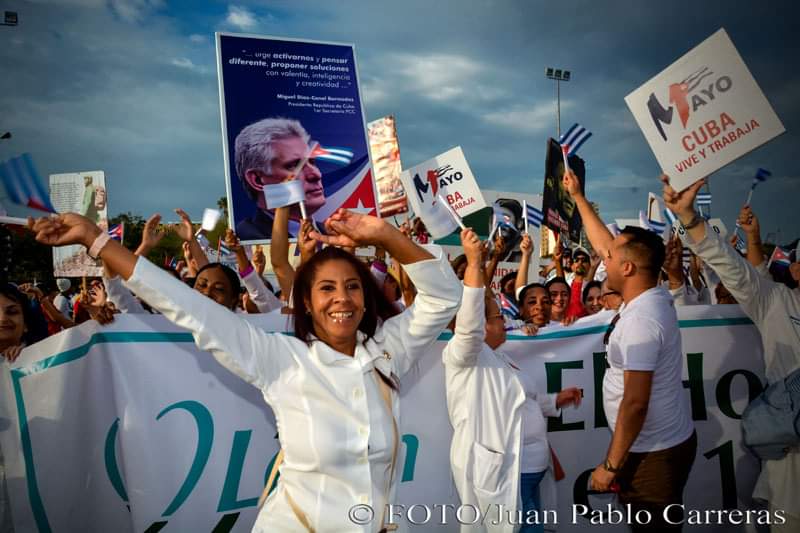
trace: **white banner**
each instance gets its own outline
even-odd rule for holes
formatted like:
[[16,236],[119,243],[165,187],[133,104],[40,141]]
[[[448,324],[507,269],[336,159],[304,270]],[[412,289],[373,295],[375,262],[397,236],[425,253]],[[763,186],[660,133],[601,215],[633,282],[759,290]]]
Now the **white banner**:
[[670,176],[673,187],[679,191],[763,144],[785,131],[784,127],[749,71],[725,30],[721,29],[625,98],[627,104],[664,172]]
[[[3,364],[0,374],[0,434],[16,531],[193,531],[250,531],[255,519],[257,499],[278,446],[273,416],[258,391],[223,368],[209,354],[197,351],[189,334],[155,315],[124,315],[106,328],[91,322],[49,338],[25,350],[15,365]],[[684,377],[700,444],[685,496],[687,519],[708,520],[697,511],[748,508],[759,464],[742,449],[739,417],[747,403],[762,387],[763,367],[759,334],[736,306],[698,306],[679,309],[686,363]],[[557,483],[558,503],[556,518],[559,531],[597,530],[588,518],[611,520],[607,506],[613,502],[608,495],[586,495],[587,473],[603,460],[610,438],[600,397],[605,361],[601,337],[611,316],[610,312],[581,320],[569,328],[544,329],[538,337],[511,337],[505,348],[543,389],[553,392],[572,385],[584,389],[582,406],[565,409],[561,419],[549,419],[549,438],[567,477]],[[441,357],[444,336],[402,382],[402,436],[397,472],[400,504],[458,505],[449,467],[451,428],[447,417]],[[459,531],[452,512],[442,526],[437,513],[427,523],[410,526],[411,531]],[[274,314],[249,318],[269,329],[284,329],[286,317]],[[712,515],[713,525],[702,521],[701,531],[745,531],[744,526],[718,525]],[[573,518],[574,505],[588,505],[594,512],[590,516]],[[628,531],[622,524],[607,527],[609,531]],[[424,517],[419,508],[413,516],[418,523]]]

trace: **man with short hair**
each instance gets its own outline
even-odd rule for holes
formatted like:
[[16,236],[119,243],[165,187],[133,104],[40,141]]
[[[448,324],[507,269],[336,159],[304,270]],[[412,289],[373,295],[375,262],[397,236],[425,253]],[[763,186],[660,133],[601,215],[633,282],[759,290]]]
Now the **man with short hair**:
[[638,227],[626,227],[616,238],[611,234],[585,197],[578,178],[568,169],[563,178],[564,187],[575,200],[592,247],[605,261],[608,287],[621,293],[624,304],[612,321],[605,337],[608,365],[603,382],[603,405],[613,435],[605,459],[591,474],[591,485],[595,490],[608,491],[616,480],[619,486],[619,499],[622,504],[629,504],[633,513],[643,509],[653,517],[648,524],[630,524],[632,531],[680,531],[683,514],[681,505],[683,500],[683,491],[696,454],[697,440],[690,412],[689,398],[682,384],[683,357],[680,331],[673,299],[669,292],[657,283],[665,257],[665,248],[660,236]]
[[[236,136],[234,157],[236,171],[244,189],[259,209],[254,216],[239,221],[236,226],[236,235],[243,240],[271,239],[274,210],[268,208],[263,192],[264,185],[276,184],[285,181],[290,177],[297,167],[308,155],[310,136],[298,121],[284,118],[266,118],[246,127]],[[313,159],[311,156],[295,178],[303,180],[306,211],[309,217],[325,204],[326,200],[322,182],[322,176]],[[299,233],[301,224],[299,206],[293,205],[290,210],[289,234],[296,237]]]
[[[694,209],[694,199],[706,180],[700,180],[683,191],[677,192],[670,186],[668,176],[662,175],[663,195],[667,208],[674,212],[681,224],[679,231],[686,245],[717,274],[727,290],[757,327],[761,335],[766,378],[770,384],[784,380],[791,373],[800,367],[800,291],[796,285],[800,278],[800,262],[796,257],[787,270],[795,284],[793,289],[769,279],[720,237]],[[800,484],[800,446],[787,447],[787,453],[783,458],[764,461],[753,494],[754,498],[768,501],[773,517],[777,511],[783,511],[784,523],[770,525],[773,532],[800,532],[800,499],[796,496]],[[749,209],[740,213],[740,224],[748,234],[753,231],[754,218]],[[760,258],[756,248],[753,260]],[[790,402],[788,392],[785,401]]]

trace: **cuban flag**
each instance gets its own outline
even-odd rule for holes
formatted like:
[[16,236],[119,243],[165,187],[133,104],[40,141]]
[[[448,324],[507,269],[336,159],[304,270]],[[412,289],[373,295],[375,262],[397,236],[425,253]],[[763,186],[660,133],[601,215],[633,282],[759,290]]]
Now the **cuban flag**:
[[26,153],[0,164],[0,179],[8,193],[10,200],[14,203],[47,212],[55,213],[56,211],[50,200],[49,195],[43,184],[40,176],[35,168],[30,154]]
[[734,248],[738,251],[743,253],[747,251],[747,247],[746,243],[739,234],[738,227],[735,233],[735,239]]
[[224,243],[221,238],[220,238],[218,242],[218,249],[221,256],[225,256],[233,254],[232,253],[231,249],[228,248]]
[[767,269],[774,264],[779,266],[786,267],[790,266],[792,262],[791,259],[791,252],[785,249],[780,246],[776,246],[770,258]]
[[646,216],[643,211],[639,210],[639,217],[640,227],[648,230],[658,234],[663,234],[667,226],[667,223],[654,220]]
[[763,182],[773,174],[767,170],[759,167],[754,177],[753,182],[750,189],[754,189],[758,184]]
[[119,224],[111,225],[108,230],[108,233],[111,238],[121,243],[123,241],[124,227],[124,222]]
[[710,206],[712,197],[710,193],[698,193],[696,197],[696,201],[698,206]]
[[586,129],[575,122],[559,139],[559,143],[565,156],[571,156],[576,154],[578,150],[593,134]]
[[324,147],[317,145],[311,153],[310,158],[318,161],[322,161],[334,164],[340,166],[345,166],[350,164],[354,156],[354,152],[348,148],[340,147]]
[[526,203],[526,212],[525,214],[528,224],[537,228],[541,227],[544,217],[544,215],[542,211]]
[[517,317],[519,313],[518,308],[511,299],[502,293],[498,293],[499,306],[502,314],[509,317],[513,319]]

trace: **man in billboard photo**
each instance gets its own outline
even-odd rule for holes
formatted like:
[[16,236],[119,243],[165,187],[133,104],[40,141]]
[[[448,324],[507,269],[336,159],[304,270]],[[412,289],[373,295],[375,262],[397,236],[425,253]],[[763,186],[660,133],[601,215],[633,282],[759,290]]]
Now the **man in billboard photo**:
[[[284,182],[306,156],[310,146],[310,137],[299,121],[278,117],[263,119],[247,126],[240,131],[235,140],[235,167],[237,175],[249,197],[255,202],[258,208],[257,213],[236,223],[236,232],[241,240],[259,240],[270,239],[274,217],[274,209],[269,209],[263,194],[263,186]],[[312,216],[326,202],[321,173],[316,166],[313,158],[309,158],[296,177],[304,182],[305,204],[308,216]],[[290,210],[289,234],[296,237],[299,232],[301,223],[299,206],[295,205]]]

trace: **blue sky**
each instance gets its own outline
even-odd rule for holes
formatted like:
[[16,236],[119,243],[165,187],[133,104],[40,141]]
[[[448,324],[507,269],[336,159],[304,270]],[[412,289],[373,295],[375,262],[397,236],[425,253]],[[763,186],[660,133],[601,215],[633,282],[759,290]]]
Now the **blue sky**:
[[774,176],[756,191],[753,204],[762,221],[762,237],[779,230],[781,242],[800,236],[797,203],[800,177],[792,158],[800,122],[800,75],[795,68],[800,45],[794,35],[800,10],[792,2],[561,2],[466,0],[216,2],[151,0],[11,0],[1,8],[19,12],[19,27],[0,27],[0,130],[13,132],[13,139],[0,142],[0,159],[31,151],[41,174],[102,169],[106,172],[111,214],[130,210],[145,216],[182,206],[195,218],[225,193],[213,32],[228,31],[355,43],[367,120],[396,114],[403,166],[411,166],[460,144],[482,188],[534,193],[541,192],[546,138],[555,134],[555,86],[543,76],[546,65],[571,69],[574,80],[562,86],[562,125],[580,122],[595,133],[580,152],[587,162],[587,195],[600,205],[603,218],[636,217],[650,190],[657,191],[659,167],[622,98],[718,29],[724,26],[788,132],[715,174],[710,185],[714,196],[713,212],[731,227],[757,167],[769,168]]

